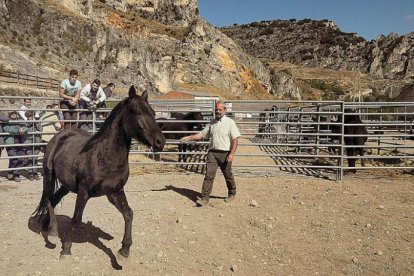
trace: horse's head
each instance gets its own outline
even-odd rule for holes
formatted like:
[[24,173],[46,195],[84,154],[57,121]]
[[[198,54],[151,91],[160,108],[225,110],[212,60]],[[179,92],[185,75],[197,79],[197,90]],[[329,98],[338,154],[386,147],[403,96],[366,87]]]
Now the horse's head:
[[126,115],[124,127],[127,135],[135,138],[148,146],[152,147],[154,151],[162,151],[165,144],[166,140],[157,123],[155,119],[155,112],[151,107],[148,102],[148,94],[145,90],[141,96],[136,94],[135,86],[131,86],[129,91],[128,108]]
[[[202,114],[200,113],[202,112],[191,112],[191,118],[192,116],[191,120],[198,121],[202,121],[204,119]],[[195,126],[197,130],[202,130],[203,124],[204,123],[199,122],[195,122]]]
[[360,116],[359,115],[355,109],[345,109],[344,122],[346,124],[353,123],[357,123],[361,122]]

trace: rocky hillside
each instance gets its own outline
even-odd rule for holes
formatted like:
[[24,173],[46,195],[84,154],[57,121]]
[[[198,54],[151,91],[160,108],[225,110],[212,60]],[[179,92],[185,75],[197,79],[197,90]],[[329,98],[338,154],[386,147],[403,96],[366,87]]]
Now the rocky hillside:
[[270,70],[259,60],[247,54],[231,39],[199,17],[196,0],[26,0],[14,1],[0,0],[0,69],[18,70],[24,73],[63,79],[71,68],[79,69],[82,80],[88,81],[97,77],[104,81],[115,81],[117,84],[127,86],[133,83],[155,95],[175,90],[197,91],[214,93],[229,98],[282,98],[286,97],[301,98],[300,90],[293,82],[290,76],[280,73],[270,75]]
[[238,43],[246,51],[256,57],[286,62],[309,67],[316,67],[334,70],[346,70],[367,73],[375,77],[390,79],[405,79],[414,78],[414,32],[403,36],[392,34],[381,36],[374,40],[368,41],[354,33],[343,33],[334,22],[327,20],[314,21],[309,19],[299,20],[293,19],[289,20],[280,20],[256,22],[245,25],[236,25],[220,29]]
[[[391,35],[369,42],[354,34],[343,33],[332,21],[292,20],[276,20],[218,29],[205,22],[198,14],[197,0],[24,0],[14,1],[0,0],[0,70],[9,70],[58,79],[66,78],[69,70],[73,68],[78,69],[83,84],[99,77],[105,83],[111,81],[117,82],[117,91],[126,91],[129,84],[136,84],[139,88],[148,90],[153,96],[173,91],[196,92],[203,94],[217,95],[227,99],[355,99],[355,93],[364,90],[371,100],[385,100],[399,91],[413,76],[413,34],[401,37]],[[4,95],[9,91],[0,91]]]

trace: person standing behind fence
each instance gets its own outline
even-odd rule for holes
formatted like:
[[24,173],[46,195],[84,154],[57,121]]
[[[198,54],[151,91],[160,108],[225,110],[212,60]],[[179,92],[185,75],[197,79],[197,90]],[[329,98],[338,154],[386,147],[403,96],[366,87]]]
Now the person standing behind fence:
[[[23,162],[23,167],[30,167],[37,166],[38,160],[37,156],[40,152],[41,145],[38,144],[42,142],[42,135],[41,137],[42,129],[41,124],[37,122],[27,122],[27,128],[30,133],[24,136],[24,144],[28,144],[23,149],[25,155],[33,155],[35,156],[25,158]],[[40,179],[37,173],[37,169],[33,168],[28,168],[28,179],[31,181]],[[33,121],[34,119],[32,111],[26,111],[25,115],[28,119],[28,121]]]
[[[65,119],[64,128],[69,129],[76,128],[77,122],[76,123],[77,117],[77,113],[74,111],[77,107],[80,96],[81,82],[77,80],[78,74],[77,70],[72,69],[69,73],[69,79],[66,79],[61,82],[59,92],[59,97],[64,98],[60,103],[60,108],[69,110],[67,111],[63,111],[64,121]],[[68,122],[69,119],[72,122]]]
[[[103,90],[100,86],[101,83],[99,79],[95,79],[91,84],[88,84],[83,87],[80,94],[80,100],[79,107],[82,109],[88,109],[88,111],[80,113],[80,120],[92,120],[92,115],[91,111],[95,112],[97,108],[103,107],[102,106],[106,100],[106,96]],[[81,122],[80,125],[83,128],[87,130],[92,130],[92,125],[88,122]]]
[[5,142],[4,141],[3,123],[7,123],[9,121],[9,117],[5,115],[1,114],[0,115],[0,156],[1,158],[2,151],[4,148],[3,146]]
[[45,113],[40,117],[39,121],[41,122],[41,126],[43,130],[42,139],[43,141],[47,143],[54,137],[55,133],[60,131],[62,129],[60,121],[57,112],[53,110],[53,106],[52,105],[48,105],[47,104]]
[[[64,128],[64,119],[63,112],[60,110],[56,110],[55,113],[58,117],[59,121],[61,125],[60,131],[61,130],[65,129]],[[52,109],[59,109],[59,105],[57,103],[53,103],[55,104],[52,104]]]
[[[9,169],[14,169],[22,167],[23,161],[22,157],[18,158],[12,158],[15,156],[23,156],[24,154],[23,146],[19,145],[23,143],[23,135],[27,135],[28,131],[28,128],[20,123],[15,122],[18,118],[18,114],[15,110],[9,113],[9,122],[3,126],[3,131],[11,134],[4,137],[5,145],[13,145],[6,148],[9,159]],[[17,182],[21,182],[20,175],[20,170],[9,170],[7,176],[7,180],[13,180]]]
[[[23,104],[18,112],[19,117],[24,120],[27,121],[28,119],[25,115],[25,113],[29,108],[30,110],[32,102],[30,98],[25,98]],[[39,118],[40,117],[38,112],[35,113],[35,118]]]
[[201,193],[201,199],[197,201],[197,204],[201,206],[208,205],[213,186],[213,184],[218,167],[220,167],[225,179],[228,190],[228,195],[225,199],[225,202],[230,202],[235,199],[236,191],[236,184],[233,176],[231,167],[238,144],[238,139],[241,135],[234,121],[225,115],[227,109],[224,103],[220,101],[218,101],[215,106],[215,117],[202,131],[192,135],[183,137],[181,138],[181,142],[196,141],[206,138],[210,139],[209,149],[207,154],[206,163],[206,170]]

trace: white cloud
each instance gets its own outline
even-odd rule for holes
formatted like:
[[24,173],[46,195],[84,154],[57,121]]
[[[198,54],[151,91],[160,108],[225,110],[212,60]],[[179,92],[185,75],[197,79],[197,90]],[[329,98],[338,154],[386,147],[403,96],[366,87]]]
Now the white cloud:
[[404,15],[404,20],[407,21],[413,21],[414,19],[414,15],[406,15],[405,17]]

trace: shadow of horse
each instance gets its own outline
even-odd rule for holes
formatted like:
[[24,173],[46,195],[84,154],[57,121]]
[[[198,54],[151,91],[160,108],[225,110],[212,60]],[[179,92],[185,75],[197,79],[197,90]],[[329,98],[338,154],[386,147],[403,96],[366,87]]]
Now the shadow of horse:
[[[201,193],[195,191],[190,189],[176,187],[172,185],[166,185],[165,188],[159,189],[152,189],[151,191],[157,192],[166,191],[173,191],[185,197],[186,197],[195,203],[200,197],[201,199]],[[224,199],[226,197],[210,196],[210,198]]]
[[[72,238],[72,242],[79,243],[88,243],[92,244],[107,254],[110,259],[112,267],[117,270],[121,270],[122,266],[118,263],[116,258],[114,254],[111,249],[101,242],[100,239],[109,240],[107,241],[114,239],[111,235],[103,231],[99,228],[93,225],[89,220],[87,223],[81,223],[75,234]],[[41,233],[44,239],[46,248],[52,249],[56,249],[56,244],[52,243],[48,238],[48,233],[42,230],[42,224],[37,217],[30,217],[28,223],[28,228],[35,233]],[[72,230],[72,224],[71,219],[67,216],[61,215],[57,215],[59,239],[61,240],[63,247],[63,243],[67,236]]]

